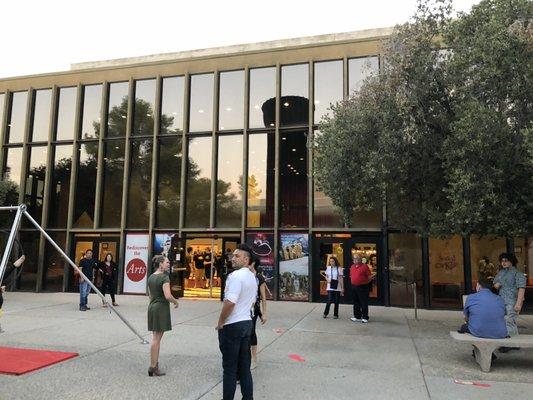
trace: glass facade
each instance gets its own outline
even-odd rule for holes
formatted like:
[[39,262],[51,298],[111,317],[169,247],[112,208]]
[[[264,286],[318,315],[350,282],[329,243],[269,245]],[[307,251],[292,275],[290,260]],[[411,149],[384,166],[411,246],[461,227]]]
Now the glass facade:
[[[160,237],[172,231],[176,245],[190,243],[207,253],[215,233],[219,236],[216,251],[233,247],[246,237],[257,249],[270,250],[267,267],[275,298],[320,300],[324,287],[320,274],[323,258],[335,253],[348,263],[354,251],[364,256],[375,274],[375,285],[371,292],[372,303],[412,307],[414,282],[419,305],[454,309],[461,306],[461,296],[474,287],[481,273],[479,262],[486,256],[496,265],[499,252],[515,250],[520,270],[528,276],[526,299],[531,298],[532,238],[470,238],[424,239],[412,233],[397,233],[383,211],[353,213],[351,228],[346,228],[329,198],[311,183],[312,152],[308,145],[310,131],[317,135],[319,120],[330,112],[328,107],[358,90],[367,75],[379,72],[379,58],[371,53],[366,57],[353,58],[346,52],[330,51],[330,59],[290,51],[274,52],[272,56],[254,55],[245,65],[225,56],[211,60],[180,61],[174,69],[147,66],[145,76],[136,68],[134,77],[123,74],[129,67],[95,73],[99,80],[86,81],[46,78],[44,87],[28,83],[26,92],[19,85],[12,91],[2,82],[0,111],[3,115],[1,160],[2,176],[14,183],[5,202],[13,205],[25,200],[35,218],[44,222],[61,245],[71,242],[70,254],[88,245],[113,247],[120,264],[122,258],[120,241],[129,229]],[[71,272],[48,244],[43,246],[37,233],[26,228],[20,235],[31,261],[17,285],[24,290],[77,290]],[[282,261],[285,281],[279,281]],[[298,263],[297,281],[292,267]]]

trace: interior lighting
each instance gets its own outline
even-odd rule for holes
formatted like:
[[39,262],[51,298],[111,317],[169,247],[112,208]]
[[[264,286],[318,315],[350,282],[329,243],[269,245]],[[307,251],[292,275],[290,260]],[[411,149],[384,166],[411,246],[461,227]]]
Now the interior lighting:
[[284,105],[285,107],[289,107],[289,103],[287,102],[285,102]]
[[296,148],[293,148],[292,151],[295,152],[296,152]]
[[320,104],[320,101],[319,100],[315,100],[314,103],[316,104]]
[[228,111],[232,111],[232,108],[231,107],[227,107],[226,110],[226,111],[230,112]]
[[273,127],[274,125],[274,123],[270,123],[270,126]]
[[204,113],[204,111],[205,110],[201,109],[197,111],[200,113]]
[[256,109],[259,109],[260,107],[260,106],[256,104],[257,105],[254,105],[255,110]]

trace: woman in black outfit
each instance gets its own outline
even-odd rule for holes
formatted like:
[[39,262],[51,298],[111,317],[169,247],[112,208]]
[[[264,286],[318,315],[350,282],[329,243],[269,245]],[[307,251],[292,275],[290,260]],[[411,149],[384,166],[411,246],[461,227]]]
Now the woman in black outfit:
[[[113,306],[119,306],[115,301],[115,284],[118,271],[117,264],[113,261],[113,257],[111,253],[107,253],[104,260],[100,263],[98,268],[100,273],[102,276],[102,282],[101,291],[103,296],[105,297],[106,291],[110,294],[112,301]],[[102,307],[107,307],[107,304],[103,301]]]

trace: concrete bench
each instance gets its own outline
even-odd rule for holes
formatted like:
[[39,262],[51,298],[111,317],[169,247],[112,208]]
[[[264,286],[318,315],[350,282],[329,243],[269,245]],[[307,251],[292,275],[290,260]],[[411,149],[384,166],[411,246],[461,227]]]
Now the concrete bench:
[[455,340],[473,345],[476,362],[479,364],[483,372],[490,372],[492,357],[492,353],[497,349],[501,347],[510,347],[533,348],[533,335],[520,335],[509,338],[499,339],[489,339],[476,337],[470,334],[461,334],[455,331],[450,331],[450,335]]

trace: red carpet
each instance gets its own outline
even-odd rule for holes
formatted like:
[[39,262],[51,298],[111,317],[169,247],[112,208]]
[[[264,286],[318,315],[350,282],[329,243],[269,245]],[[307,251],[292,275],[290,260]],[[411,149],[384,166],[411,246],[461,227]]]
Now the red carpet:
[[15,375],[21,375],[74,357],[78,356],[78,353],[72,353],[52,351],[31,349],[18,348],[0,347],[0,373]]

